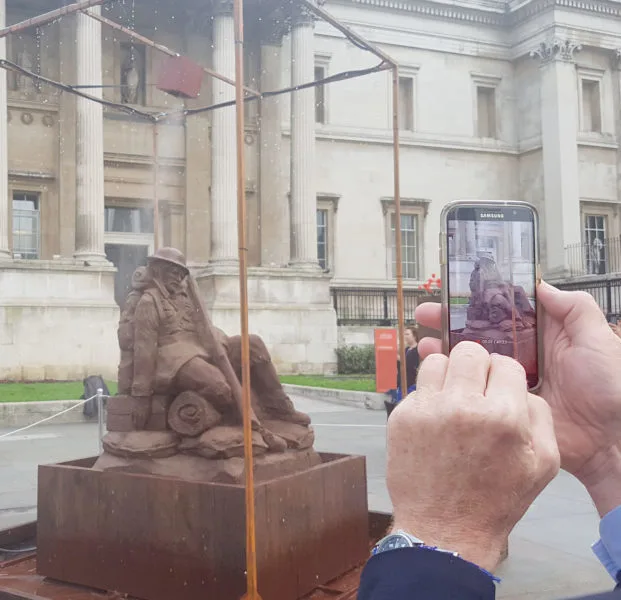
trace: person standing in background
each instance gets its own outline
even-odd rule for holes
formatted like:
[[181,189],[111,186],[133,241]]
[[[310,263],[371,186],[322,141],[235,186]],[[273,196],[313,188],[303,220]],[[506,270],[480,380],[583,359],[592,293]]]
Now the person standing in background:
[[418,351],[418,333],[415,325],[409,325],[405,327],[404,342],[406,346],[406,371],[407,393],[403,394],[401,388],[401,365],[399,355],[397,358],[397,379],[396,390],[391,390],[392,401],[385,401],[385,405],[388,417],[397,404],[406,396],[416,390],[416,379],[420,363],[420,357]]
[[[420,357],[418,351],[418,334],[415,326],[410,325],[405,328],[404,339],[406,346],[406,374],[408,394],[415,389],[416,379],[418,370],[420,363]],[[398,357],[397,368],[397,388],[400,389],[401,385],[401,365]]]

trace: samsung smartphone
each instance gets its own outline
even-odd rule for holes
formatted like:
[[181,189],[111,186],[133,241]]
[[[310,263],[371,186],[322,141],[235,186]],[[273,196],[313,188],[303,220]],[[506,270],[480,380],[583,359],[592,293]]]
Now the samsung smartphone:
[[538,219],[536,209],[527,203],[515,201],[456,201],[447,205],[442,212],[441,244],[443,319],[443,349],[447,355],[457,343],[468,340],[481,343],[489,352],[513,357],[525,367],[530,391],[534,391],[541,385],[542,359],[538,329],[537,287],[540,280],[538,241]]

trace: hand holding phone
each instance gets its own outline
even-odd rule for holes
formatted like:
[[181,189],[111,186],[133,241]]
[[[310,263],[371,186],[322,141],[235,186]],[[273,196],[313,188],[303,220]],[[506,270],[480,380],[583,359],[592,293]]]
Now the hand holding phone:
[[442,214],[441,257],[443,272],[443,347],[446,354],[460,341],[474,341],[486,348],[488,352],[512,357],[519,361],[525,369],[530,390],[536,390],[540,386],[541,358],[538,330],[536,291],[539,276],[538,247],[538,220],[535,208],[524,202],[456,201],[446,206]]

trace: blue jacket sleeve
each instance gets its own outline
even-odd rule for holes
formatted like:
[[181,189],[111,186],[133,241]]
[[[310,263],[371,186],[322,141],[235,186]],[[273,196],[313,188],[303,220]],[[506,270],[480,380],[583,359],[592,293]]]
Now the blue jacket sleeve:
[[413,548],[405,548],[381,553],[371,558],[363,571],[357,600],[495,600],[495,585],[491,577],[482,572],[478,567],[450,554],[429,550]]

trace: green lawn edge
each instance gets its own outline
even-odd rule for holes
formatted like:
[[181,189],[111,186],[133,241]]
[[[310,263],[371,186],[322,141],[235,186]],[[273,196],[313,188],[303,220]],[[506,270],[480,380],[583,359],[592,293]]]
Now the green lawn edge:
[[[83,382],[43,382],[41,383],[0,383],[0,403],[19,402],[35,402],[79,399],[83,393]],[[375,392],[375,381],[373,377],[365,375],[341,377],[337,376],[331,377],[325,377],[317,375],[284,375],[280,377],[282,383],[287,384],[328,389],[337,389],[350,391]],[[116,384],[107,382],[111,394],[116,394]]]

